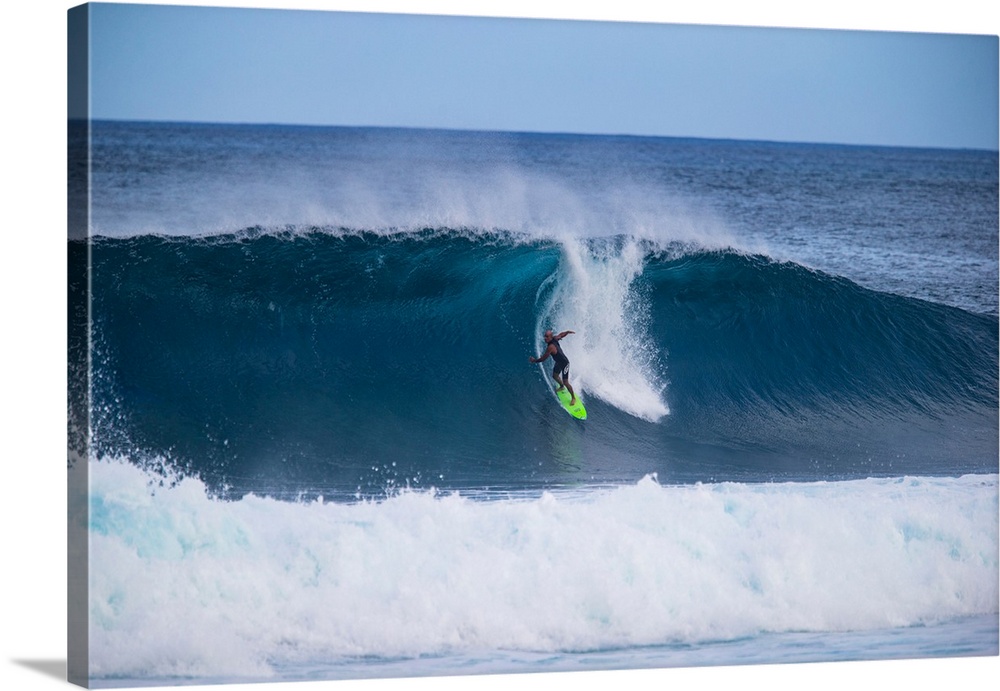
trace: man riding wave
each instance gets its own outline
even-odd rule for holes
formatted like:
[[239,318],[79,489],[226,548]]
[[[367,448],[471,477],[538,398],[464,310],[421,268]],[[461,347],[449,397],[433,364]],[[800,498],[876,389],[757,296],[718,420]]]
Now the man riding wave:
[[567,388],[571,395],[570,406],[576,405],[576,394],[569,382],[569,360],[563,351],[559,342],[568,335],[576,333],[570,329],[553,336],[553,330],[549,329],[544,332],[544,337],[547,347],[540,357],[529,356],[529,361],[533,363],[541,363],[551,356],[555,362],[552,375],[558,385],[557,391]]

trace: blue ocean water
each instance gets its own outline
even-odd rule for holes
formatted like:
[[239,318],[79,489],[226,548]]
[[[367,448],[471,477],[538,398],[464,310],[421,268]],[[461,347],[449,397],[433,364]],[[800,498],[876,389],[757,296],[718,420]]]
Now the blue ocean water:
[[[70,253],[88,253],[91,267],[90,652],[94,684],[354,677],[997,654],[998,570],[998,153],[621,137],[401,130],[96,122],[91,126],[91,240],[70,240]],[[531,365],[545,328],[576,331],[562,342],[589,419],[573,420],[556,404],[547,365]],[[204,632],[177,642],[176,627]]]

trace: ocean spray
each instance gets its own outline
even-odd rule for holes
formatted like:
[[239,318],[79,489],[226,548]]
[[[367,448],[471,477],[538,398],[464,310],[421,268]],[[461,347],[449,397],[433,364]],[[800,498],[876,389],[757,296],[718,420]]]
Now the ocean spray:
[[540,314],[538,329],[539,336],[547,327],[558,331],[570,329],[577,333],[566,344],[571,356],[571,380],[580,392],[585,391],[631,415],[655,423],[670,412],[663,398],[666,387],[659,377],[659,361],[662,356],[645,332],[646,307],[634,287],[634,281],[643,271],[645,251],[639,241],[632,237],[606,241],[588,241],[567,237],[562,239],[562,258],[551,294]]

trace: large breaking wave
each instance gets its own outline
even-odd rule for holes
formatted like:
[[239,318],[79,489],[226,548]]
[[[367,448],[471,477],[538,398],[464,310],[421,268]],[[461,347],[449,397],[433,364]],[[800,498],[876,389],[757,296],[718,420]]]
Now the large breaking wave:
[[[996,470],[997,317],[869,290],[844,279],[759,254],[632,238],[541,238],[460,228],[380,233],[326,228],[243,232],[222,236],[99,238],[92,241],[94,340],[94,440],[97,453],[167,458],[219,489],[282,493],[380,491],[390,484],[491,487],[635,481],[651,471],[670,481],[758,478],[813,479],[929,472],[992,472]],[[553,402],[547,366],[531,367],[526,358],[542,349],[541,332],[547,327],[577,331],[564,342],[575,384],[592,412],[584,425],[570,419]]]

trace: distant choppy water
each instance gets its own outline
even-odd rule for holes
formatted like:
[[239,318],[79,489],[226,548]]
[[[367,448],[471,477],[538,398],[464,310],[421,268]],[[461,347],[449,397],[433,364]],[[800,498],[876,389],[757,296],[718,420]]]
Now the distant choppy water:
[[[998,273],[997,153],[563,135],[124,123],[93,124],[92,241],[71,240],[70,253],[91,252],[93,377],[91,652],[94,678],[104,685],[123,680],[332,677],[545,669],[554,654],[558,668],[704,664],[782,661],[811,634],[817,659],[861,659],[882,640],[886,656],[996,654],[997,579]],[[574,383],[591,412],[583,424],[564,414],[550,392],[549,364],[532,366],[544,328],[576,331],[564,341]],[[158,633],[195,619],[213,638],[165,647]]]

